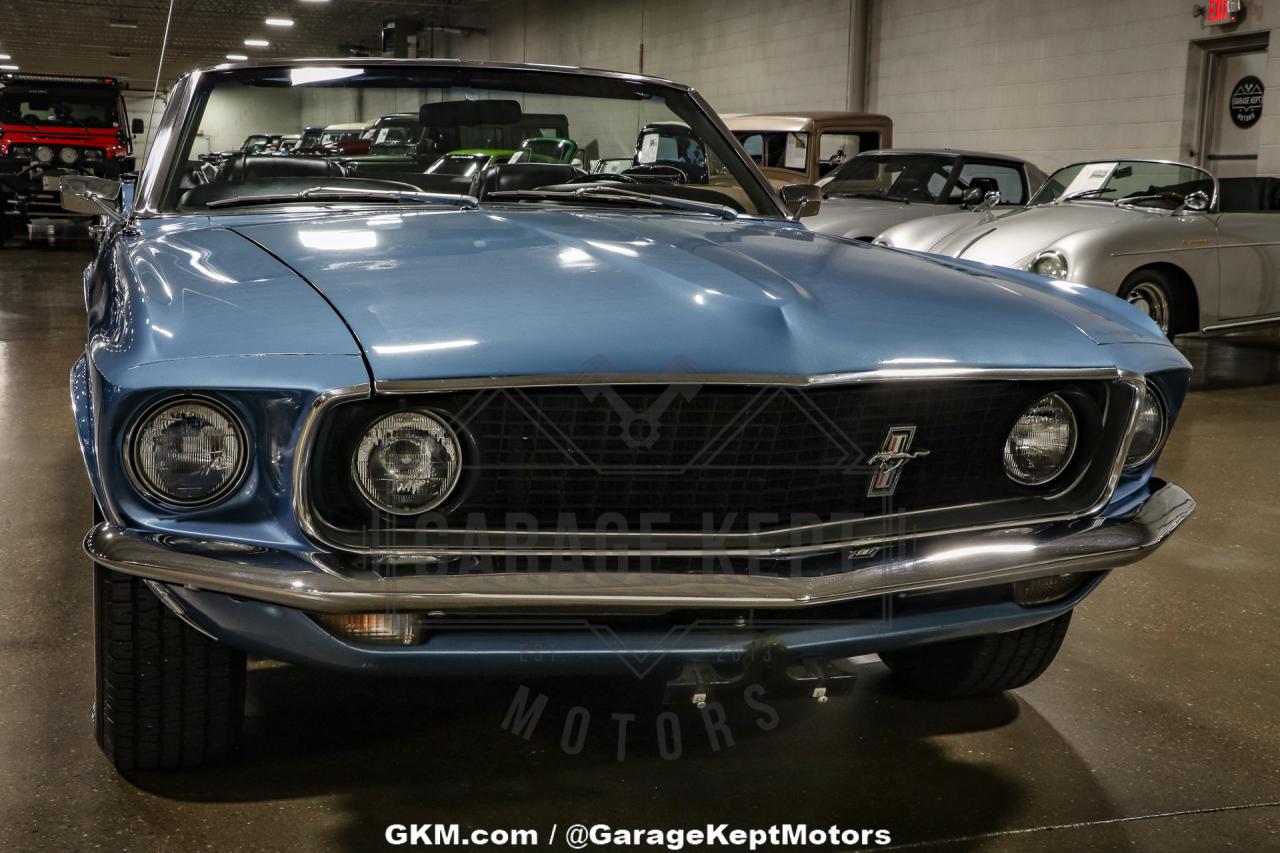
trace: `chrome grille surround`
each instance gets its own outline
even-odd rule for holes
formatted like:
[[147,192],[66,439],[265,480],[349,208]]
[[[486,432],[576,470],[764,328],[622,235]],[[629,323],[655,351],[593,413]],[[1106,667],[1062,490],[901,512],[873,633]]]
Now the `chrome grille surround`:
[[[301,428],[293,475],[295,513],[302,530],[316,542],[340,552],[407,560],[472,556],[555,556],[752,557],[780,559],[878,546],[900,541],[1006,527],[1022,527],[1092,516],[1107,505],[1120,479],[1132,432],[1146,389],[1144,376],[1115,368],[1047,369],[928,368],[887,370],[807,376],[744,374],[599,374],[587,376],[523,376],[388,382],[331,390],[317,397]],[[995,516],[990,505],[973,503],[864,518],[718,535],[710,542],[704,532],[598,532],[568,533],[555,531],[457,530],[387,532],[387,539],[373,544],[345,536],[324,524],[311,505],[309,485],[312,456],[320,420],[331,407],[355,400],[397,395],[421,395],[425,405],[432,394],[489,389],[591,385],[684,384],[803,387],[808,388],[871,382],[962,381],[969,380],[1029,380],[1106,381],[1109,389],[1103,427],[1113,436],[1110,457],[1093,460],[1089,468],[1098,480],[1087,503],[1068,507],[1051,499],[1043,499],[1035,512]]]

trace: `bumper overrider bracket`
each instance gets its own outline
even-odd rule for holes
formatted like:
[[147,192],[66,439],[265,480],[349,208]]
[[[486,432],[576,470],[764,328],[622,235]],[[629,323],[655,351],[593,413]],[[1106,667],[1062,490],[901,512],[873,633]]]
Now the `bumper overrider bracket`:
[[171,536],[124,529],[105,521],[89,531],[83,549],[92,560],[114,570],[155,581],[315,612],[344,613],[391,609],[495,610],[534,611],[546,608],[661,612],[681,608],[799,608],[895,593],[972,588],[1067,573],[1107,570],[1142,560],[1156,548],[1194,512],[1195,501],[1179,486],[1152,480],[1149,498],[1123,515],[938,536],[919,541],[908,556],[897,551],[860,563],[847,571],[814,576],[745,573],[628,571],[622,572],[549,571],[545,572],[430,573],[384,576],[338,554],[286,552],[225,541]]

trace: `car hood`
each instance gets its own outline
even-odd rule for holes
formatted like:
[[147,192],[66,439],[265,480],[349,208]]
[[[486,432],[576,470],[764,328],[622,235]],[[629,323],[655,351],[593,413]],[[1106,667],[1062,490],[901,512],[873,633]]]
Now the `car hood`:
[[1096,343],[1114,340],[1161,340],[1120,312],[1112,318],[1087,299],[995,270],[978,269],[811,233],[794,225],[743,218],[733,222],[697,215],[514,207],[305,217],[231,216],[225,223],[291,267],[321,293],[348,324],[378,381],[513,375],[575,375],[585,373],[743,373],[800,375],[919,367],[962,368],[1107,367],[1114,365]]
[[903,222],[936,215],[940,209],[945,211],[953,209],[937,205],[917,204],[873,199],[830,197],[823,200],[819,211],[815,216],[805,218],[804,223],[811,231],[854,238],[873,238],[886,229]]
[[1154,214],[1104,204],[1087,202],[1071,202],[1063,204],[1020,209],[986,222],[975,223],[938,237],[931,246],[915,245],[911,248],[1003,266],[1021,268],[1036,254],[1063,238],[1081,231],[1114,227],[1137,216],[1150,216]]

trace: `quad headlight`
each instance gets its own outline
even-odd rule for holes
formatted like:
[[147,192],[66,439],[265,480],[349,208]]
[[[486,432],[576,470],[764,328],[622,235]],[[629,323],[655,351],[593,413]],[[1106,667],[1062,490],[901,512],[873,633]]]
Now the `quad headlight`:
[[1078,428],[1075,416],[1069,404],[1059,394],[1050,394],[1037,401],[1024,412],[1014,425],[1006,441],[1003,455],[1005,472],[1014,482],[1029,486],[1044,485],[1060,475],[1070,464],[1078,442]]
[[371,424],[357,446],[352,461],[352,475],[361,493],[372,505],[392,514],[409,515],[424,512],[437,506],[447,498],[457,484],[460,472],[462,452],[458,437],[444,420],[428,411],[414,410],[388,414]]
[[78,161],[79,153],[75,148],[69,147],[64,147],[58,150],[58,159],[65,165],[72,165]]
[[38,146],[35,150],[35,158],[38,162],[46,164],[51,163],[54,158],[54,149],[48,146]]
[[127,470],[136,487],[151,499],[174,506],[192,507],[209,505],[228,495],[241,481],[246,470],[248,453],[245,432],[238,418],[222,405],[205,397],[167,401],[148,411],[134,425],[127,453]]
[[1031,263],[1030,270],[1036,274],[1061,279],[1066,279],[1068,271],[1066,259],[1061,252],[1053,251],[1046,251],[1038,255]]
[[1145,465],[1156,455],[1162,445],[1167,433],[1167,413],[1163,399],[1154,386],[1148,383],[1146,394],[1135,424],[1134,433],[1125,462],[1127,468],[1136,468]]

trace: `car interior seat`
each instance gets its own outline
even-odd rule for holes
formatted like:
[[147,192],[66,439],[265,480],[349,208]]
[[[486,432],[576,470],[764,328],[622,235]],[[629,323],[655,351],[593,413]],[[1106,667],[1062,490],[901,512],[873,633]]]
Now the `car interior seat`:
[[216,180],[222,182],[237,182],[278,178],[309,177],[320,178],[345,177],[347,172],[340,162],[321,157],[259,156],[238,152],[220,164]]
[[535,189],[553,184],[562,184],[587,174],[581,169],[572,165],[560,164],[526,163],[504,163],[490,166],[485,172],[480,183],[480,197],[492,192],[527,190]]

